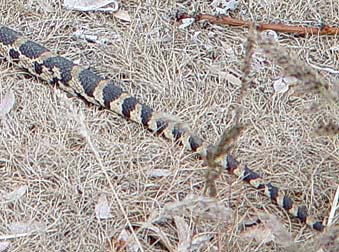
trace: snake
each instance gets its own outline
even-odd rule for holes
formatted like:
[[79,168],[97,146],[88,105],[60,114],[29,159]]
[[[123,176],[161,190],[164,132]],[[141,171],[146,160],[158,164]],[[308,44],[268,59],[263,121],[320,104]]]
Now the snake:
[[[82,66],[60,55],[54,53],[45,47],[34,41],[27,38],[20,33],[7,26],[0,24],[0,56],[12,64],[23,69],[34,76],[53,86],[57,86],[61,89],[90,103],[104,108],[141,125],[153,133],[181,145],[187,150],[198,154],[202,159],[206,159],[208,152],[208,145],[185,124],[180,120],[156,111],[149,106],[141,102],[133,96],[126,92],[113,80],[104,78],[100,76],[93,71]],[[291,198],[276,186],[271,183],[264,180],[261,175],[239,161],[232,155],[226,153],[216,160],[217,164],[230,174],[234,175],[258,190],[268,197],[273,202],[301,222],[320,232],[327,228],[322,222],[317,220],[308,214],[307,208],[303,205],[296,205]]]

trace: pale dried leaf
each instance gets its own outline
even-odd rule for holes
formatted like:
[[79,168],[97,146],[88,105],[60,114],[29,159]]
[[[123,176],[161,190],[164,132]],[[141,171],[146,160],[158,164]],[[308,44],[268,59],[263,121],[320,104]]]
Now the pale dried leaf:
[[278,79],[274,81],[273,86],[273,87],[275,94],[282,94],[288,91],[289,87],[288,83],[285,81],[283,77],[279,77]]
[[98,200],[97,204],[95,206],[95,211],[96,217],[98,220],[111,218],[112,217],[110,213],[111,209],[110,210],[110,205],[107,199],[106,195],[101,195]]
[[64,7],[68,9],[74,10],[85,11],[99,11],[114,12],[118,11],[119,7],[119,3],[115,0],[64,0]]
[[118,12],[113,13],[113,15],[114,17],[127,22],[131,22],[131,18],[127,11],[123,10],[119,9],[121,10],[116,11]]
[[9,90],[9,92],[5,95],[0,104],[0,116],[4,116],[4,115],[8,114],[13,107],[15,103],[15,97],[13,91]]
[[221,77],[233,84],[237,85],[241,85],[241,81],[240,78],[239,78],[232,74],[228,73],[220,73]]
[[71,104],[70,105],[70,111],[73,113],[71,114],[77,121],[78,119],[79,124],[79,128],[78,129],[81,136],[87,139],[90,139],[91,133],[88,129],[85,123],[85,116],[83,112],[84,111],[79,110],[76,108]]
[[293,85],[297,84],[298,80],[298,79],[292,76],[286,76],[285,75],[284,80],[288,85]]
[[[220,79],[226,80],[231,83],[240,87],[241,83],[240,77],[238,77],[230,71],[223,69],[219,66],[217,65],[213,65],[213,64],[209,66],[209,70],[210,70],[212,74],[216,74],[218,75]],[[230,50],[232,50],[231,48]]]
[[10,244],[10,242],[0,242],[0,252],[4,252],[8,251]]
[[[73,33],[73,35],[77,38],[79,38],[87,41],[92,43],[96,43],[102,45],[107,44],[109,43],[109,39],[106,38],[98,35],[86,33],[84,30],[78,30]],[[76,63],[75,60],[74,63]],[[78,62],[77,64],[79,64]]]
[[124,228],[120,233],[118,237],[118,241],[124,241],[122,242],[126,243],[130,235]]
[[227,15],[227,10],[223,8],[217,7],[215,7],[215,12],[213,12],[217,15]]
[[150,171],[148,175],[153,178],[166,177],[171,175],[171,172],[167,170],[163,169],[154,169]]
[[36,222],[30,222],[26,223],[20,222],[14,222],[9,224],[9,228],[12,233],[17,234],[27,234],[33,232],[40,232],[46,229],[47,227],[48,226],[44,223]]
[[181,20],[182,22],[183,23],[178,26],[179,29],[183,29],[189,26],[194,23],[195,19],[193,18],[186,18]]
[[227,0],[229,1],[223,0],[215,0],[210,4],[215,10],[215,14],[220,15],[228,15],[228,11],[233,11],[237,8],[239,4],[239,0]]
[[2,198],[8,202],[10,202],[18,200],[27,192],[28,188],[28,186],[26,185],[24,185],[9,193],[2,195]]
[[47,12],[53,12],[54,10],[54,9],[50,1],[42,0],[38,0],[38,3],[41,8]]
[[[123,251],[130,252],[139,252],[139,246],[137,242],[135,240],[132,234],[131,234],[125,229],[123,229],[119,235],[117,241],[118,239],[119,244],[123,244],[125,248],[125,250]],[[118,250],[121,251],[123,250]]]
[[216,7],[222,3],[220,2],[225,2],[225,0],[214,0],[209,4],[213,7]]
[[279,38],[278,34],[273,30],[264,30],[266,31],[262,31],[261,34],[261,35],[263,38],[272,40],[276,42],[278,42]]
[[188,226],[185,221],[183,217],[175,216],[174,217],[174,221],[177,228],[177,230],[179,242],[177,250],[179,252],[187,252],[192,250],[190,250],[191,238],[191,233]]
[[[80,59],[76,59],[72,62],[75,64],[79,64],[78,65],[82,62],[81,61]],[[62,93],[64,93],[63,91]]]
[[192,37],[192,41],[197,42],[198,42],[199,38],[198,38],[201,33],[201,31],[196,31]]

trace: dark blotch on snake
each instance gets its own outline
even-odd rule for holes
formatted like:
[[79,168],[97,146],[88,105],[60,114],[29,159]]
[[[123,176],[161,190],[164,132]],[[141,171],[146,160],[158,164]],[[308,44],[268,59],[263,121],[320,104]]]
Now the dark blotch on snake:
[[10,45],[14,43],[21,35],[21,34],[6,27],[1,27],[0,25],[0,43],[4,44],[5,45]]
[[190,136],[189,139],[189,143],[192,151],[196,151],[202,144],[202,143],[201,139],[195,136]]
[[269,184],[268,182],[267,187],[270,193],[270,196],[271,200],[275,201],[276,203],[277,201],[278,193],[278,189],[275,185],[274,187],[270,182]]
[[19,59],[20,53],[17,51],[13,49],[10,49],[9,51],[9,55],[11,58],[11,59],[15,60]]
[[260,175],[257,173],[248,168],[246,164],[244,167],[243,177],[242,179],[247,182],[249,183],[252,180],[260,178]]
[[149,126],[148,124],[151,118],[153,113],[153,109],[148,106],[144,104],[142,104],[141,115],[142,124],[147,127]]
[[122,113],[125,117],[130,118],[130,114],[135,108],[138,103],[137,99],[133,97],[129,97],[125,99],[124,100],[122,104]]
[[156,122],[157,127],[156,132],[158,134],[162,134],[164,130],[168,127],[168,123],[165,121],[161,119],[158,119]]
[[35,59],[38,58],[44,53],[49,51],[48,49],[32,41],[26,41],[26,42],[22,44],[19,48],[21,54],[31,59]]
[[174,127],[172,131],[172,135],[174,136],[174,141],[178,141],[181,137],[183,134],[183,132],[184,131],[180,130],[180,126],[178,129],[178,127]]
[[51,57],[44,60],[43,65],[43,66],[47,67],[54,76],[55,78],[54,68],[58,69],[57,71],[60,73],[61,77],[60,81],[66,86],[72,78],[72,70],[74,66],[73,62],[64,58],[60,56],[54,56],[56,57]]
[[81,71],[78,76],[79,81],[85,92],[87,96],[93,97],[93,94],[95,89],[99,83],[99,82],[103,80],[104,79],[100,77],[90,70],[86,69],[85,69]]
[[108,109],[110,109],[110,104],[113,100],[114,101],[120,97],[123,92],[121,88],[118,86],[114,85],[112,81],[109,81],[103,89],[102,93],[105,107]]
[[39,75],[42,74],[43,70],[42,65],[36,62],[34,62],[34,69],[35,73]]
[[307,210],[305,206],[302,206],[298,208],[297,214],[297,218],[301,220],[301,221],[305,223],[307,219],[308,215]]
[[293,206],[292,200],[288,197],[286,196],[284,196],[283,200],[283,204],[282,206],[285,210],[289,211],[287,210],[290,210]]

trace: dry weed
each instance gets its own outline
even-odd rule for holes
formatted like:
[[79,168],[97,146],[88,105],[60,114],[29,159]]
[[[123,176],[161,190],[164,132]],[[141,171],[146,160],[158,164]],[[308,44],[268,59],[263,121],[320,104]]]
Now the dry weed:
[[[215,182],[219,203],[235,211],[227,224],[214,220],[199,219],[186,213],[176,223],[182,227],[179,233],[175,222],[147,225],[151,214],[162,209],[169,203],[183,200],[189,194],[202,195],[206,174],[201,162],[171,143],[152,135],[141,127],[109,112],[87,105],[75,98],[66,97],[58,90],[30,77],[20,69],[14,67],[1,60],[0,69],[0,101],[10,89],[15,94],[15,105],[0,121],[0,194],[9,193],[22,186],[27,186],[27,192],[16,201],[0,204],[0,238],[10,233],[10,223],[46,223],[47,229],[42,232],[34,232],[29,236],[8,236],[12,251],[107,251],[107,242],[118,237],[124,229],[140,251],[175,251],[179,243],[186,248],[178,239],[184,228],[188,228],[188,238],[193,242],[200,237],[211,237],[199,251],[282,251],[281,247],[275,243],[258,246],[255,242],[239,240],[237,225],[245,216],[254,216],[263,211],[277,216],[298,243],[306,246],[314,238],[314,233],[289,217],[267,199],[239,181],[224,174]],[[211,7],[207,1],[197,1],[191,6],[189,1],[122,1],[123,8],[130,14],[132,21],[127,24],[107,14],[64,11],[61,1],[47,1],[51,7],[47,11],[41,1],[0,0],[0,23],[10,26],[54,51],[93,69],[101,75],[119,80],[123,88],[158,110],[171,113],[187,122],[208,141],[212,142],[236,121],[234,112],[239,106],[240,79],[245,45],[248,35],[246,30],[198,24],[179,30],[171,17],[173,10],[186,7],[204,12],[210,11]],[[315,133],[315,124],[331,118],[338,123],[338,107],[328,103],[319,94],[309,93],[306,88],[302,97],[289,93],[272,101],[272,79],[283,74],[273,61],[268,61],[255,50],[252,59],[252,67],[249,75],[250,81],[242,98],[240,124],[248,125],[231,152],[276,185],[285,190],[299,203],[305,204],[311,213],[320,217],[328,216],[339,178],[339,160],[338,135],[327,136]],[[338,6],[316,1],[240,1],[239,10],[234,13],[245,19],[291,23],[323,20],[327,24],[338,24]],[[308,51],[314,62],[339,70],[337,37],[297,38],[280,34],[280,46],[304,62]],[[95,206],[100,195],[106,195],[111,207],[111,218],[98,221],[95,215]],[[76,38],[73,32],[82,30],[109,38],[110,43],[100,45]],[[319,71],[327,84],[325,90],[334,90],[331,81],[337,76]],[[165,177],[155,177],[148,174],[156,168],[169,171]],[[306,70],[306,81],[313,81],[312,87],[318,87],[311,71]],[[315,104],[319,104],[319,110],[309,110]],[[298,77],[299,71],[290,68]]]

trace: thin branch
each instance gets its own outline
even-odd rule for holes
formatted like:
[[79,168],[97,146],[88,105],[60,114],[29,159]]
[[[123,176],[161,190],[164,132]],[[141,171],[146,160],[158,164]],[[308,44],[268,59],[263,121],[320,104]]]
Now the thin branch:
[[204,190],[204,194],[212,197],[216,197],[217,191],[215,182],[220,175],[221,175],[224,170],[224,166],[220,165],[220,159],[224,159],[226,154],[231,150],[235,142],[242,133],[244,129],[244,125],[235,125],[229,129],[224,131],[220,138],[215,146],[212,145],[208,147],[205,163],[208,166],[206,174],[206,181]]
[[[321,27],[313,27],[295,26],[283,24],[276,24],[266,23],[256,25],[260,31],[265,30],[273,30],[277,32],[291,33],[302,36],[309,35],[334,35],[339,34],[339,27],[331,27],[326,25]],[[194,16],[192,16],[186,13],[177,13],[177,20],[179,21],[183,19],[190,18],[194,18],[196,22],[204,20],[208,21],[212,24],[226,25],[242,27],[250,28],[254,22],[250,21],[246,21],[239,19],[234,18],[227,16],[215,16],[207,14],[200,13]]]

